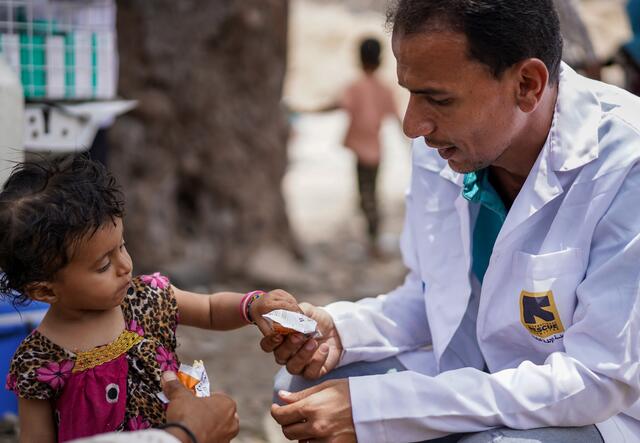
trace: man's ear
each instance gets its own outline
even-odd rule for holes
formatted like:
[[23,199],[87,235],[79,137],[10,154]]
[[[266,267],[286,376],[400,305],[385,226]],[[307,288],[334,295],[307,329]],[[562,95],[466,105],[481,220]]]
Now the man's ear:
[[26,285],[25,290],[26,294],[32,299],[50,304],[57,302],[57,297],[50,284],[46,282],[34,282]]
[[540,103],[549,82],[549,72],[545,64],[540,59],[534,58],[529,58],[518,63],[513,67],[518,87],[516,94],[517,104],[521,111],[526,113],[530,113],[534,111]]

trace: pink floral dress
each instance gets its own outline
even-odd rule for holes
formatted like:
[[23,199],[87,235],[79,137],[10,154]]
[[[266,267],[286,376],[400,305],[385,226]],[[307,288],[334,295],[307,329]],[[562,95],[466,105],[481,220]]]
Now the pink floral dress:
[[54,410],[59,442],[106,432],[135,430],[158,426],[165,421],[165,407],[156,395],[161,391],[160,377],[164,370],[177,370],[179,363],[175,353],[176,343],[175,331],[178,323],[177,304],[168,279],[157,273],[152,275],[136,277],[123,302],[122,307],[127,327],[114,342],[83,352],[73,352],[56,345],[37,331],[33,331],[19,346],[12,360],[6,386],[20,398],[50,400]]

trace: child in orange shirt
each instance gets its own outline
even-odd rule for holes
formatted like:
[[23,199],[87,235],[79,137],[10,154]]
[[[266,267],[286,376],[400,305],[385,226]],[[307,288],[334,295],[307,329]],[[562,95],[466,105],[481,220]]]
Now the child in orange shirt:
[[385,117],[392,116],[399,119],[393,98],[392,91],[378,79],[375,73],[380,64],[381,45],[377,39],[367,38],[360,44],[360,58],[363,74],[345,90],[339,104],[349,115],[350,121],[344,142],[345,146],[353,151],[357,158],[357,175],[360,198],[360,205],[367,221],[371,252],[373,256],[378,256],[377,243],[380,216],[378,212],[376,192],[376,183],[381,157],[381,146],[379,136],[381,125]]

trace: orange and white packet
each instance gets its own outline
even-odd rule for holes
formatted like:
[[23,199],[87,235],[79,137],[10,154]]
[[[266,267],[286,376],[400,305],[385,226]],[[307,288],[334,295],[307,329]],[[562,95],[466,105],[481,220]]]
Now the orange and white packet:
[[308,336],[315,337],[320,336],[320,332],[317,329],[317,322],[311,318],[303,314],[286,310],[275,310],[263,315],[263,317],[271,321],[272,327],[276,333],[286,335],[297,333],[301,333]]
[[[193,392],[196,397],[210,397],[210,382],[202,361],[200,360],[195,360],[192,366],[184,364],[181,364],[177,373],[177,377],[180,382],[191,391]],[[163,392],[156,394],[164,404],[169,403],[168,399]]]

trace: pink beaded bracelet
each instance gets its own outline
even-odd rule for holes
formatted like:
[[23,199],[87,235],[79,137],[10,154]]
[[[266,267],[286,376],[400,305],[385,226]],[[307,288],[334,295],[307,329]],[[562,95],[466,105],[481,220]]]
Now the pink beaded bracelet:
[[240,315],[245,321],[245,322],[249,323],[247,317],[246,319],[245,310],[245,304],[248,299],[251,295],[251,293],[247,293],[242,296],[242,297],[238,306]]
[[249,324],[255,323],[251,317],[250,311],[250,307],[253,302],[266,294],[267,293],[261,290],[256,290],[248,293],[244,295],[240,302],[239,308],[242,316],[245,321]]

